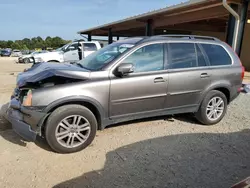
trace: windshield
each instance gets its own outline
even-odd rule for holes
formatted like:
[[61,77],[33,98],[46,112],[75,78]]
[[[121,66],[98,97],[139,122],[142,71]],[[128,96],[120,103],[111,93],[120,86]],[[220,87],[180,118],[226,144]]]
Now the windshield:
[[56,51],[65,51],[65,48],[70,44],[65,44],[65,45],[55,50]]
[[134,46],[134,44],[128,43],[127,44],[125,40],[123,44],[123,42],[117,42],[107,46],[91,54],[82,60],[77,63],[82,65],[81,66],[89,70],[98,70],[100,69],[122,54],[126,51]]

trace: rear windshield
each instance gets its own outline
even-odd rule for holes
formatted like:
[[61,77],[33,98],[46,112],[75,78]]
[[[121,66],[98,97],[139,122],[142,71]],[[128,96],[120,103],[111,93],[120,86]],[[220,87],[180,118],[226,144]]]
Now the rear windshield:
[[201,44],[208,57],[210,64],[210,66],[230,65],[232,64],[232,62],[231,58],[227,52],[223,47],[219,45],[209,44]]

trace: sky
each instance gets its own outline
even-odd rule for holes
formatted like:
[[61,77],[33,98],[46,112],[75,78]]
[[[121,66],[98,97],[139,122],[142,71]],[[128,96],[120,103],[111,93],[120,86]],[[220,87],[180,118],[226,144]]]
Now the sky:
[[30,38],[40,36],[44,38],[47,36],[58,36],[68,40],[80,38],[77,32],[81,30],[86,29],[107,23],[153,10],[180,3],[182,0],[0,0],[0,16],[1,20],[0,35],[0,40],[19,40],[25,38]]

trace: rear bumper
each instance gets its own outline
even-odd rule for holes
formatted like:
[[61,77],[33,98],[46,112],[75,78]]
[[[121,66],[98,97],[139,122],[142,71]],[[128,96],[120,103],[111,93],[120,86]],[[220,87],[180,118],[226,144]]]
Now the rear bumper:
[[237,93],[233,95],[230,99],[230,103],[231,102],[237,98],[239,96],[240,92],[237,92]]
[[230,96],[229,103],[230,103],[238,97],[241,91],[239,88],[241,88],[241,85],[233,87],[232,87],[230,92]]
[[44,117],[47,115],[43,112],[28,109],[20,105],[20,103],[16,98],[12,99],[9,105],[6,110],[5,115],[6,118],[12,125],[13,130],[22,137],[26,140],[31,141],[35,141],[36,137],[36,136],[41,134],[40,124],[43,123]]

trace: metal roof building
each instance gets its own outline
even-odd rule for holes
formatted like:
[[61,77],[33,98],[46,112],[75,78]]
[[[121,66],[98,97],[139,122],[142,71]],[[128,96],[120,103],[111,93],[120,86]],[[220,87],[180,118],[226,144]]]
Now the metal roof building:
[[[168,7],[167,7],[131,17],[125,19],[88,29],[79,31],[78,33],[88,35],[88,39],[91,40],[92,36],[108,36],[110,43],[111,43],[114,36],[118,37],[126,37],[147,35],[147,36],[163,34],[186,34],[205,35],[217,37],[233,46],[234,41],[233,41],[235,35],[235,49],[238,54],[239,54],[246,68],[250,71],[250,56],[247,52],[250,46],[250,17],[249,0],[193,0]],[[236,15],[229,11],[229,9],[225,7],[225,3],[230,6]],[[236,35],[234,31],[239,31]]]

